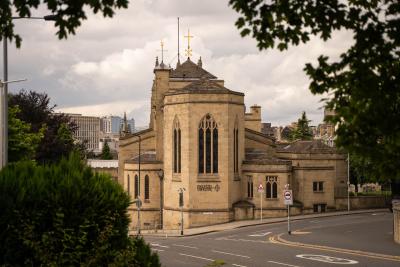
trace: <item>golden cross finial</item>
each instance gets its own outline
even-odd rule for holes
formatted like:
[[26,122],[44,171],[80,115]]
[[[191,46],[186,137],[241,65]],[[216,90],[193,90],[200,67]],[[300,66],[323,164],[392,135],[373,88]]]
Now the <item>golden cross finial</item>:
[[164,51],[165,52],[169,50],[164,50],[164,42],[161,40],[160,42],[161,50],[158,51],[161,51],[161,62],[163,62]]
[[187,49],[185,49],[186,54],[189,58],[192,54],[192,49],[190,47],[190,39],[194,37],[190,35],[190,32],[188,28],[188,32],[187,36],[185,36],[183,37],[188,39],[188,44]]

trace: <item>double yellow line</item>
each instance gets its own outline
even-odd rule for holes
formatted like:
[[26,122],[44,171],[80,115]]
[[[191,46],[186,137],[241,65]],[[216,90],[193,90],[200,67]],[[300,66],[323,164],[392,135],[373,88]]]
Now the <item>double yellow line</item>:
[[400,256],[389,255],[362,251],[331,247],[325,246],[308,244],[296,242],[289,241],[282,238],[283,233],[278,235],[272,236],[268,239],[271,243],[289,246],[296,247],[312,249],[332,252],[348,254],[352,255],[372,258],[376,259],[393,261],[400,262]]

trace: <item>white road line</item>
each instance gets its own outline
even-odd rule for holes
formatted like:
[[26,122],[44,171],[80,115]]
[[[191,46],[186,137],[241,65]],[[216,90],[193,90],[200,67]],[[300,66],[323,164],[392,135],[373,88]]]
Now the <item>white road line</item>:
[[271,234],[271,232],[263,232],[265,233],[253,234],[248,236],[255,237],[263,237],[267,235]]
[[185,245],[173,244],[173,246],[182,247],[194,249],[198,249],[198,247],[189,246]]
[[242,267],[247,267],[247,266],[236,264],[232,264],[233,266]]
[[169,248],[168,246],[164,246],[156,243],[151,243],[151,247],[152,246],[158,247]]
[[201,259],[209,261],[215,261],[212,259],[210,259],[197,256],[187,254],[179,253],[179,255],[190,257]]
[[153,248],[152,250],[156,251],[160,251],[161,252],[165,250],[157,249]]
[[220,251],[214,250],[212,250],[212,252],[224,254],[235,256],[246,258],[251,258],[248,256],[246,256],[232,253]]
[[288,264],[274,261],[268,261],[268,262],[281,265],[293,267],[300,267],[300,266]]

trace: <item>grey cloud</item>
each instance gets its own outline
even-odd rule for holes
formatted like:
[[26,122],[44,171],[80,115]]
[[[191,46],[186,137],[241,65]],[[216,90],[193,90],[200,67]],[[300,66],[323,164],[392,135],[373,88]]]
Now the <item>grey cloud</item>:
[[[306,62],[313,62],[322,53],[335,57],[353,42],[347,32],[337,32],[331,41],[324,43],[316,38],[308,44],[293,48],[281,53],[276,50],[258,51],[255,41],[250,38],[241,38],[234,24],[238,15],[227,5],[228,1],[161,0],[157,1],[132,1],[128,10],[119,10],[113,19],[105,19],[99,15],[89,15],[75,35],[66,40],[58,41],[52,23],[23,21],[16,22],[16,29],[24,39],[22,48],[17,50],[10,44],[9,79],[28,78],[28,82],[9,86],[13,92],[23,88],[47,92],[51,98],[60,108],[83,113],[88,112],[98,112],[100,116],[116,112],[120,115],[125,111],[137,120],[138,125],[146,125],[149,117],[149,105],[155,56],[159,55],[159,43],[162,38],[168,50],[164,61],[175,67],[177,50],[176,17],[181,17],[181,55],[187,43],[183,36],[189,26],[194,36],[192,45],[194,61],[202,55],[204,67],[212,73],[225,80],[227,87],[233,90],[245,92],[246,107],[257,103],[263,107],[263,119],[278,124],[286,124],[296,120],[304,109],[316,125],[322,118],[320,96],[313,96],[307,88],[308,80],[302,70]],[[38,13],[46,14],[45,10],[39,8]]]

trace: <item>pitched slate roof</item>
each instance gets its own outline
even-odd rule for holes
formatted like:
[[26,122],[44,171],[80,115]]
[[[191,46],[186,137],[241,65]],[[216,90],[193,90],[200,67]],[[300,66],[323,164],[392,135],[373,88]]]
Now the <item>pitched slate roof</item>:
[[199,78],[204,77],[210,79],[216,79],[217,77],[203,69],[203,68],[193,62],[192,62],[189,57],[185,62],[177,66],[177,68],[172,70],[170,74],[170,78]]
[[305,141],[299,140],[284,146],[279,149],[278,148],[278,152],[300,153],[336,153],[338,152],[336,148],[331,147],[325,144],[320,140],[315,140]]
[[244,96],[244,94],[240,92],[233,91],[226,88],[220,84],[215,81],[203,77],[198,80],[196,80],[192,82],[186,86],[181,89],[167,92],[166,95],[185,94],[189,93],[206,94],[232,94]]
[[267,151],[259,149],[249,148],[248,147],[245,151],[245,158],[244,163],[247,164],[264,164],[269,165],[267,164],[287,165],[291,165],[291,162],[287,160],[283,160],[270,155]]
[[142,163],[159,163],[159,162],[156,158],[156,151],[152,150],[148,150],[150,151],[146,151],[141,154],[134,157],[126,161],[128,163],[139,163],[139,157],[141,162]]

